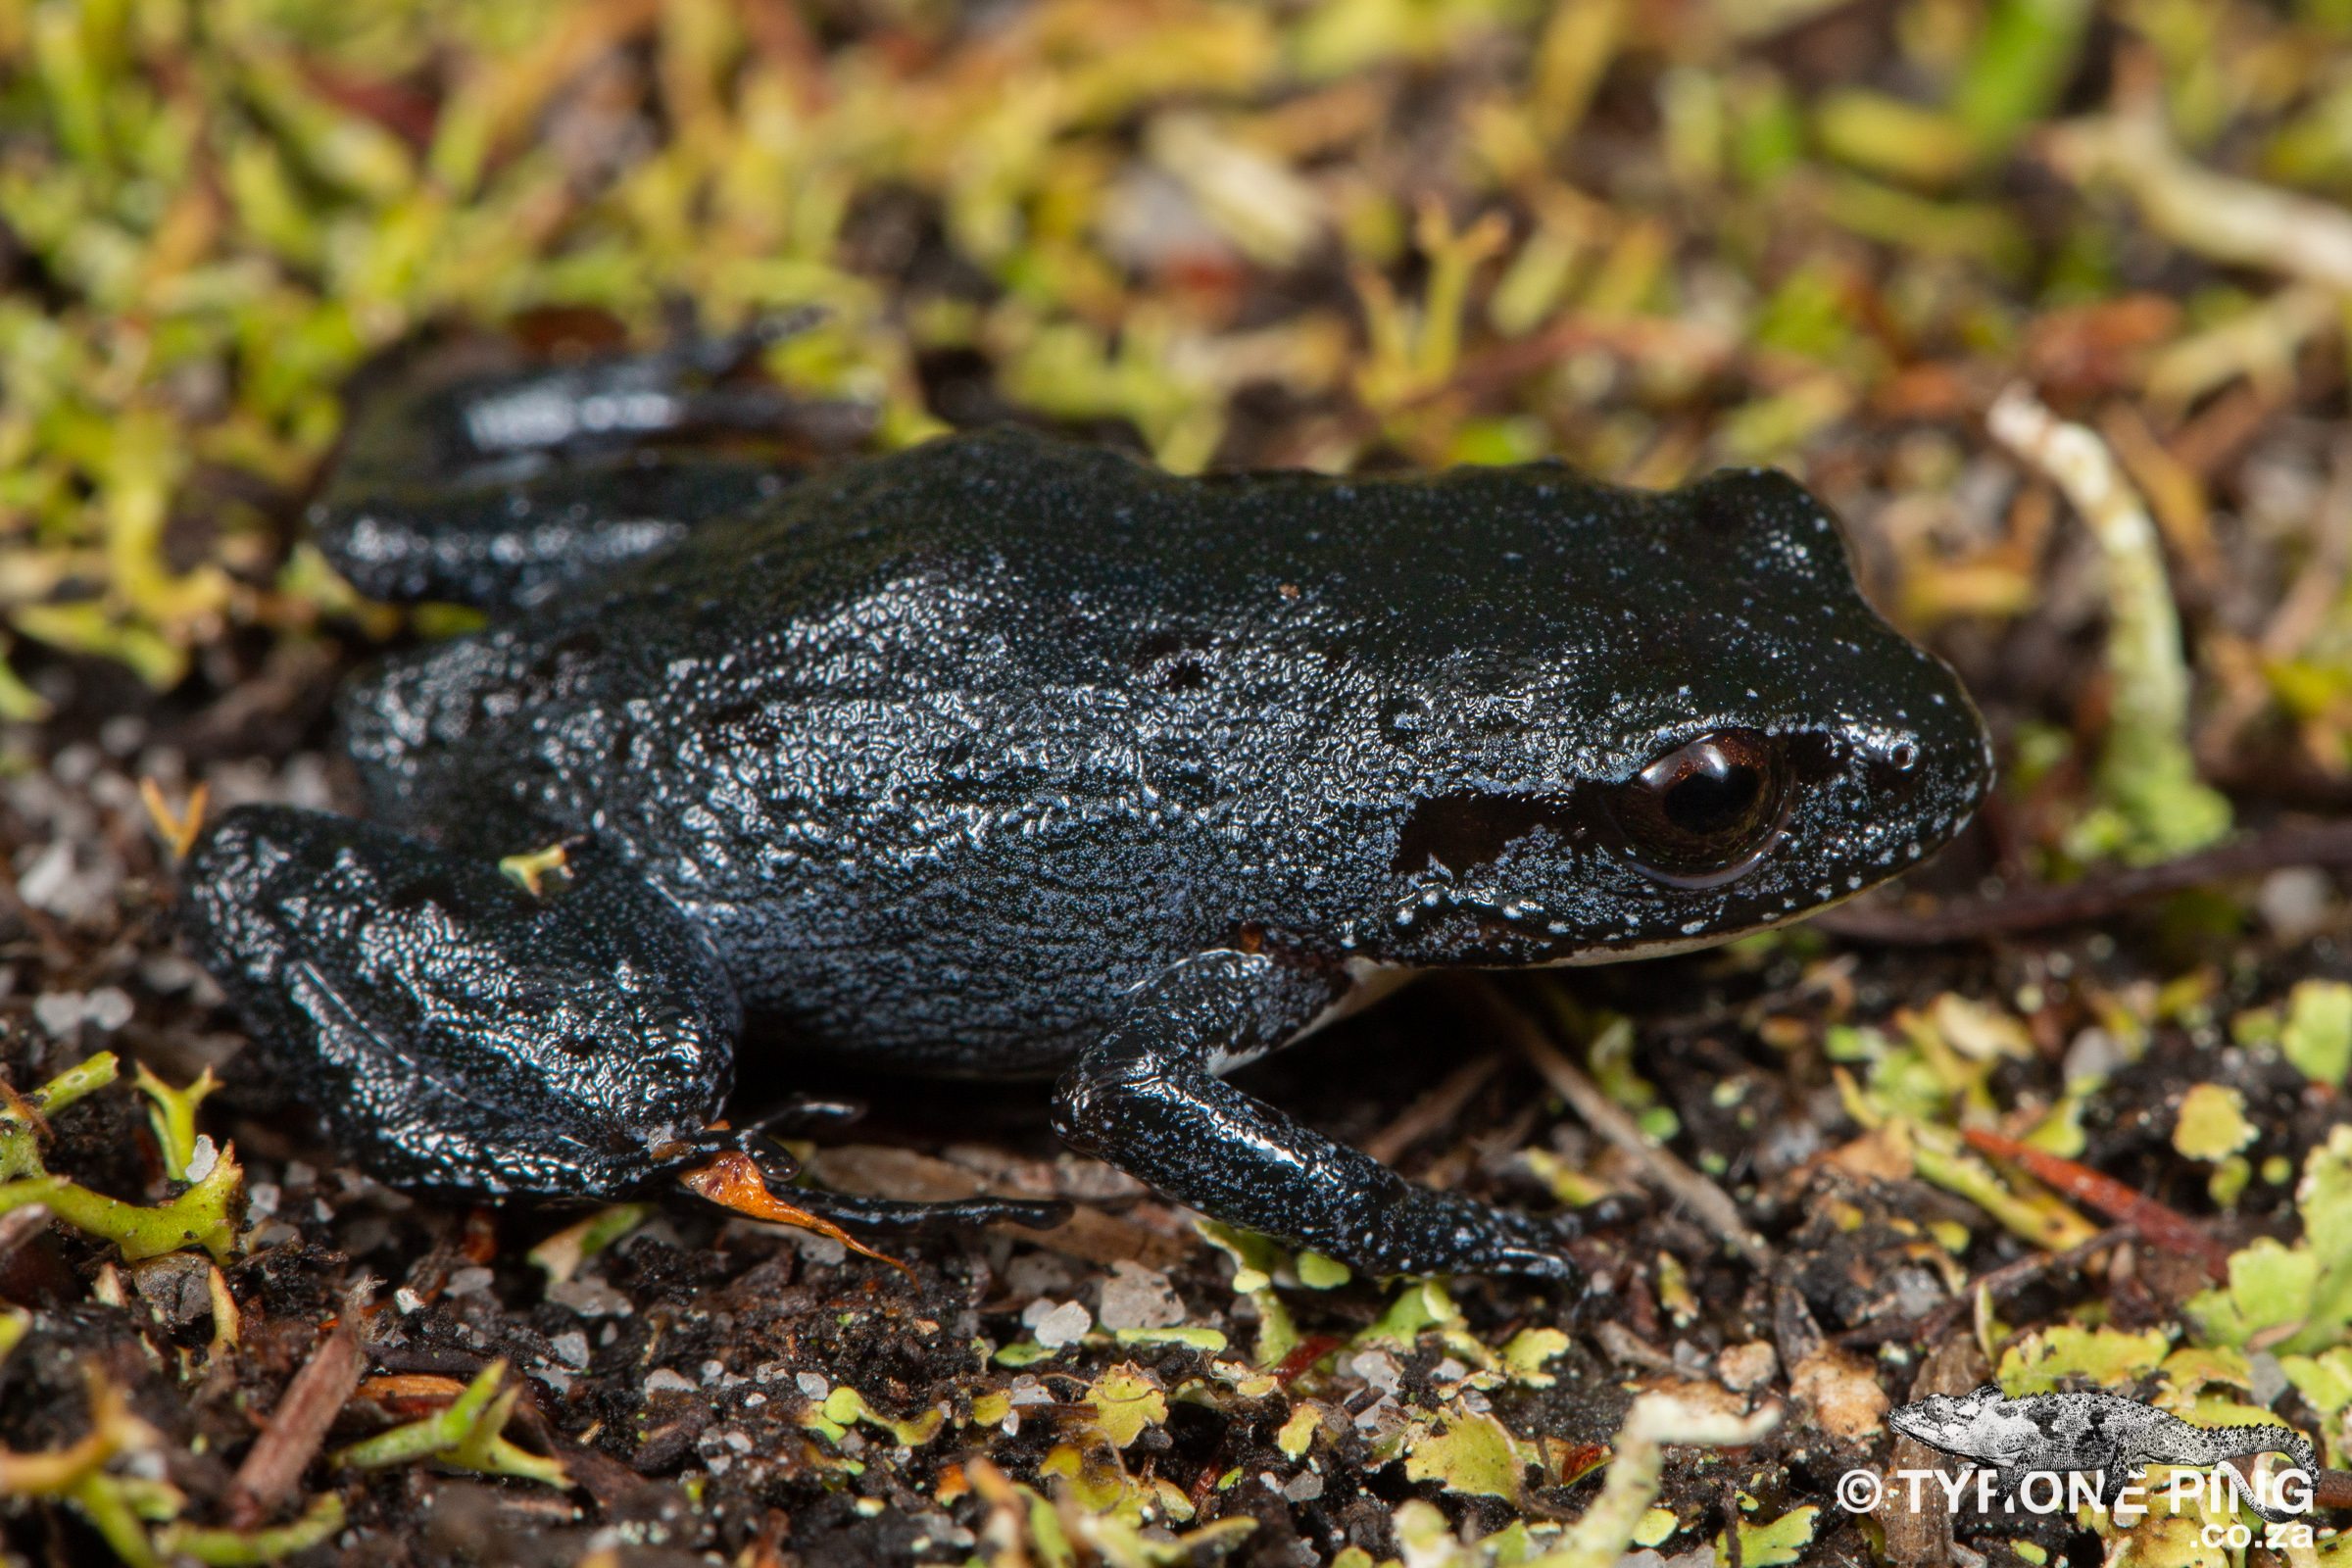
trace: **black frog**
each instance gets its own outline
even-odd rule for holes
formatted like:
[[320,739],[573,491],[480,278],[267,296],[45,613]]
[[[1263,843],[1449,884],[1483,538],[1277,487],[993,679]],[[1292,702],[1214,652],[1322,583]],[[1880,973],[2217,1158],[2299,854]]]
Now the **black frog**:
[[[622,360],[477,381],[386,407],[364,425],[314,516],[320,546],[364,594],[483,606],[487,628],[391,661],[341,710],[373,819],[244,807],[214,823],[184,868],[193,947],[339,1135],[391,1180],[499,1192],[585,1195],[658,1187],[729,1145],[717,1116],[736,1052],[833,1053],[908,1073],[1059,1076],[1054,1122],[1069,1143],[1219,1218],[1297,1241],[1377,1273],[1476,1268],[1568,1276],[1578,1214],[1538,1218],[1415,1186],[1225,1084],[1220,1075],[1427,967],[1587,964],[1694,949],[1809,914],[1923,860],[1967,823],[1989,777],[1985,730],[1954,675],[1868,608],[1824,507],[1777,471],[1726,471],[1664,495],[1611,487],[1553,464],[1351,478],[1292,471],[1176,478],[1115,454],[1001,429],[811,472],[644,443],[710,411],[670,363]],[[518,887],[497,862],[562,845],[569,884]],[[794,1190],[822,1212],[877,1219],[882,1209]]]

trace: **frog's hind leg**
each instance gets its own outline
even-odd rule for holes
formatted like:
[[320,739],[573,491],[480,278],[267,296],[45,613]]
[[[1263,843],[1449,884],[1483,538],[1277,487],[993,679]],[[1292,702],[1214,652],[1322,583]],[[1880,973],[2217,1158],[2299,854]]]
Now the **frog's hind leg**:
[[1298,1243],[1377,1275],[1486,1270],[1577,1278],[1566,1245],[1591,1222],[1613,1222],[1620,1213],[1534,1218],[1409,1183],[1379,1162],[1311,1131],[1212,1075],[1213,1063],[1251,1056],[1288,1038],[1330,1000],[1326,983],[1264,956],[1213,951],[1176,964],[1137,992],[1125,1016],[1082,1055],[1058,1086],[1054,1119],[1064,1140],[1215,1218]]
[[811,404],[767,387],[728,385],[721,378],[773,333],[756,329],[729,338],[694,340],[671,350],[488,376],[376,402],[363,410],[341,460],[310,515],[314,536],[328,560],[363,595],[387,602],[441,601],[491,609],[527,608],[571,585],[667,547],[704,520],[740,514],[781,491],[796,472],[768,456],[725,456],[678,444],[687,436],[734,430],[833,449],[861,435],[865,416],[851,406]]
[[710,1126],[728,1086],[740,1009],[713,953],[674,906],[628,866],[585,844],[568,857],[568,884],[533,895],[486,861],[449,854],[369,823],[279,807],[238,807],[213,823],[184,863],[180,910],[195,955],[226,990],[274,1066],[325,1114],[337,1137],[389,1181],[485,1191],[593,1196],[663,1189],[680,1170],[730,1147],[736,1135]]

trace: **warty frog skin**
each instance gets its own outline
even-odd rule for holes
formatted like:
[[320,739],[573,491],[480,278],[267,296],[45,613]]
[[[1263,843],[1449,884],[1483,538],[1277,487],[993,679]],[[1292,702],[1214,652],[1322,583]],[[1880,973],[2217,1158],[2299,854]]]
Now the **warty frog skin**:
[[[1532,1216],[1416,1186],[1235,1089],[1220,1076],[1417,969],[1601,963],[1702,947],[1806,915],[1923,861],[1966,824],[1989,777],[1984,728],[1952,672],[1886,625],[1859,596],[1839,532],[1817,500],[1777,471],[1728,470],[1663,495],[1611,487],[1552,464],[1337,478],[1296,471],[1176,478],[1115,454],[1000,429],[806,474],[645,442],[709,413],[668,365],[621,360],[472,384],[389,406],[361,429],[316,518],[328,557],[368,595],[467,601],[494,612],[484,630],[394,658],[349,695],[342,717],[371,819],[247,806],[214,822],[184,868],[192,945],[337,1134],[392,1181],[579,1197],[659,1188],[737,1136],[713,1129],[738,1052],[830,1054],[904,1073],[1052,1077],[1062,1136],[1187,1204],[1382,1274],[1475,1269],[1573,1276],[1566,1246],[1590,1215]],[[497,863],[563,846],[569,876],[519,887]],[[906,1218],[898,1209],[793,1189],[793,1200],[848,1218]]]

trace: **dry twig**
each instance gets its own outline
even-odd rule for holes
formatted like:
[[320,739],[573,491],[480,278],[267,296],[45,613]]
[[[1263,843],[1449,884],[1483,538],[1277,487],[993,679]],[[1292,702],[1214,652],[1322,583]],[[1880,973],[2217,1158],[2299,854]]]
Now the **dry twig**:
[[354,1313],[349,1310],[290,1382],[269,1425],[239,1467],[231,1494],[230,1516],[233,1527],[244,1531],[258,1525],[293,1491],[334,1420],[358,1387],[367,1357],[354,1325]]
[[2234,878],[2262,875],[2284,867],[2352,865],[2352,823],[2276,829],[2154,865],[2094,875],[2065,886],[2035,886],[1990,899],[1953,899],[1932,913],[1916,914],[1880,903],[1852,903],[1815,916],[1811,924],[1844,939],[1896,946],[1926,946],[1979,940],[2103,918],[2136,902]]
[[1590,1077],[1567,1060],[1533,1021],[1489,991],[1490,1009],[1530,1062],[1592,1129],[1634,1157],[1659,1186],[1762,1271],[1771,1269],[1777,1259],[1773,1248],[1747,1226],[1735,1201],[1722,1188],[1666,1150],[1650,1143],[1622,1108],[1604,1095]]
[[1362,1145],[1362,1152],[1384,1164],[1392,1164],[1423,1138],[1448,1125],[1502,1064],[1500,1056],[1489,1053],[1461,1066],[1412,1103],[1403,1113]]

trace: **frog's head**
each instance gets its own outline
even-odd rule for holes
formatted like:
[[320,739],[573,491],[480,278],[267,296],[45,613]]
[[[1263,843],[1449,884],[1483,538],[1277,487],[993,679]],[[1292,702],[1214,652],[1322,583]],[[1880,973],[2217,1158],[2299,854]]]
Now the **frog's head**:
[[1408,651],[1374,667],[1354,724],[1358,751],[1408,755],[1412,788],[1382,793],[1374,840],[1392,852],[1376,915],[1351,922],[1342,942],[1367,957],[1399,963],[1579,963],[1701,947],[1812,913],[1922,862],[1966,826],[1990,779],[1984,725],[1952,671],[1888,626],[1859,595],[1840,535],[1823,507],[1788,477],[1770,471],[1726,471],[1668,495],[1639,495],[1541,467],[1447,475],[1425,483],[1451,518],[1442,571],[1420,558],[1392,565],[1412,621],[1396,638]]

